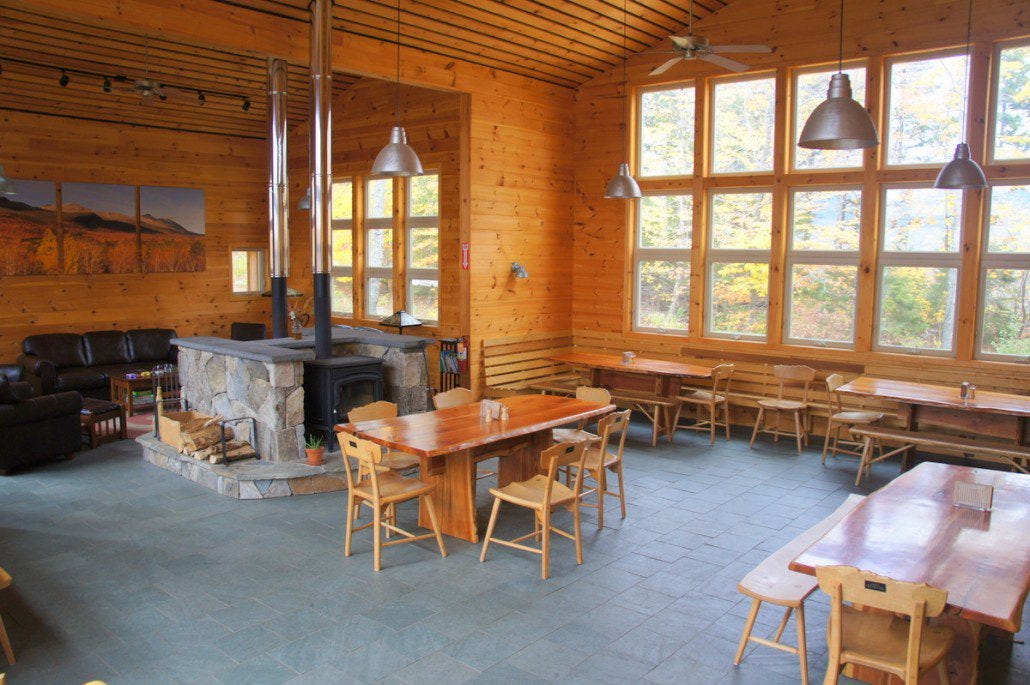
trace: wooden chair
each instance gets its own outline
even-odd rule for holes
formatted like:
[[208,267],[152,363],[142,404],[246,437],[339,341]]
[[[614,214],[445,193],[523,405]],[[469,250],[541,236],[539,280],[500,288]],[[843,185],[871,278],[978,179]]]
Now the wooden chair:
[[[1,616],[0,618],[0,646],[2,646],[3,650],[9,664],[14,665],[15,659],[12,647]],[[10,586],[12,580],[9,574],[2,568],[0,568],[0,591]]]
[[[920,673],[936,666],[939,680],[944,685],[949,684],[946,657],[954,638],[954,632],[947,626],[928,626],[925,619],[937,616],[944,610],[947,599],[947,591],[916,583],[898,581],[869,572],[846,566],[816,567],[819,587],[831,597],[831,610],[828,627],[829,662],[824,684],[836,683],[845,663],[866,666],[893,674],[910,684],[918,683]],[[886,613],[859,610],[843,602],[880,610]]]
[[[832,457],[841,454],[846,454],[861,457],[863,452],[859,449],[864,444],[859,441],[838,439],[842,428],[848,429],[858,425],[869,425],[875,423],[884,417],[884,413],[867,411],[844,411],[841,396],[836,390],[845,382],[841,374],[831,374],[826,379],[830,415],[828,419],[821,463],[825,464],[828,451]],[[839,447],[842,443],[846,448]]]
[[[556,444],[541,453],[541,463],[546,464],[546,474],[533,476],[529,480],[511,483],[502,487],[489,489],[495,498],[480,557],[480,562],[484,562],[491,542],[540,554],[542,558],[541,579],[549,578],[550,534],[554,532],[575,541],[577,564],[583,564],[582,542],[579,505],[582,488],[586,442]],[[493,534],[502,501],[534,510],[534,531],[511,540],[494,539]],[[551,516],[553,509],[564,505],[572,510],[575,531],[571,534],[552,525]],[[574,484],[571,488],[557,480],[558,469],[564,466],[577,467]],[[520,544],[528,538],[540,539],[541,548]]]
[[[584,441],[591,443],[600,440],[600,436],[585,430],[586,421],[580,421],[578,428],[557,428],[552,431],[554,441],[558,443],[565,442],[575,442]],[[576,399],[601,404],[611,404],[612,396],[610,392],[604,388],[598,388],[586,386],[578,386],[576,390]]]
[[[396,404],[388,401],[377,401],[369,404],[351,409],[348,414],[348,421],[352,423],[379,419],[394,418],[398,416],[398,408]],[[380,466],[393,471],[402,471],[417,467],[419,463],[419,457],[398,451],[391,451],[384,454]]]
[[[342,432],[337,434],[348,468],[344,468],[348,485],[347,513],[345,539],[345,556],[351,556],[351,540],[354,532],[370,527],[374,530],[373,550],[374,554],[374,570],[378,572],[381,568],[381,547],[417,541],[435,537],[442,556],[447,556],[432,500],[435,485],[411,478],[404,478],[391,471],[380,472],[378,468],[383,458],[381,446]],[[434,532],[430,534],[415,535],[398,527],[395,521],[383,521],[385,510],[392,510],[396,504],[418,498],[424,501]],[[373,522],[354,528],[355,504],[361,501],[369,502],[373,511]],[[397,540],[382,541],[382,529],[397,533],[403,537]],[[356,478],[349,467],[350,458],[356,459],[359,466],[358,471],[367,475]]]
[[433,395],[433,400],[434,406],[437,410],[470,404],[475,401],[475,397],[471,390],[459,387],[451,390]]
[[[581,492],[581,505],[598,509],[598,530],[603,528],[605,496],[619,497],[621,509],[621,518],[626,518],[626,508],[623,466],[623,454],[632,410],[625,410],[606,415],[597,423],[601,441],[593,445],[587,444],[583,468],[586,476],[594,480],[595,486]],[[617,492],[608,489],[607,474],[609,470],[615,473],[618,478],[619,488]],[[597,493],[597,503],[591,504],[582,501],[586,496]],[[617,438],[618,442],[614,452],[610,451]]]
[[[731,364],[719,364],[712,369],[712,387],[711,391],[700,389],[687,389],[679,395],[680,404],[676,411],[676,417],[674,423],[674,428],[682,428],[694,430],[708,430],[710,434],[711,444],[715,445],[715,435],[717,426],[725,427],[726,439],[730,440],[729,405],[729,389],[732,376],[735,366]],[[698,413],[697,419],[692,425],[679,425],[680,413],[684,404],[694,405]],[[708,409],[708,420],[701,420],[700,414],[702,406]],[[719,423],[717,419],[718,411],[721,406],[723,413],[723,422]]]
[[[809,424],[808,402],[811,384],[815,378],[816,371],[810,367],[802,365],[774,365],[773,374],[778,381],[777,399],[758,399],[759,410],[751,438],[750,447],[752,447],[759,432],[773,434],[776,443],[782,435],[795,437],[799,456],[802,452],[802,443],[808,444]],[[792,413],[795,429],[793,432],[780,430],[780,414],[785,411]],[[803,387],[801,400],[785,399],[783,390],[788,387]],[[775,413],[775,423],[771,428],[762,422],[767,410]]]
[[[860,495],[849,495],[845,502],[831,514],[796,537],[764,560],[741,580],[737,587],[740,592],[753,599],[734,660],[734,665],[739,665],[743,658],[746,647],[751,642],[798,655],[800,664],[802,685],[808,685],[808,667],[805,625],[804,602],[818,587],[816,579],[811,576],[790,570],[788,566],[791,561],[824,535],[857,506],[865,498]],[[763,603],[775,604],[786,609],[773,640],[751,635],[756,619]],[[780,642],[791,614],[794,612],[797,632],[797,648]]]

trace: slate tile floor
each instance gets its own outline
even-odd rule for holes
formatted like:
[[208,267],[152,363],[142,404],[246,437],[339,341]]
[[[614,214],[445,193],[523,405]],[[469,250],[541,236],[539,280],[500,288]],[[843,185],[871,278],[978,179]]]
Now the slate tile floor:
[[[534,683],[538,682],[791,683],[800,680],[794,656],[754,647],[738,670],[731,661],[749,602],[735,591],[736,582],[771,551],[833,510],[853,488],[854,462],[844,457],[823,468],[814,449],[799,458],[789,445],[762,442],[750,451],[743,435],[711,447],[703,436],[679,432],[675,444],[649,448],[647,428],[634,424],[627,451],[629,518],[608,515],[601,533],[591,510],[585,511],[585,565],[577,568],[570,542],[554,542],[551,579],[540,581],[538,558],[496,546],[482,565],[478,547],[448,537],[449,558],[440,558],[430,541],[385,550],[383,572],[372,573],[369,534],[358,534],[352,559],[342,557],[343,495],[339,493],[249,502],[232,501],[142,462],[137,445],[127,440],[80,454],[75,460],[0,479],[0,562],[16,580],[0,596],[0,604],[19,662],[7,669],[10,683],[80,683],[96,677],[112,683]],[[1030,655],[1025,645],[990,642],[984,660],[984,683],[1030,683]],[[826,601],[816,592],[807,607],[812,680],[816,683],[825,669]],[[532,524],[525,512],[504,508],[498,532],[508,537]],[[863,494],[897,476],[897,464],[877,464]],[[779,616],[772,608],[758,618],[763,632],[772,633]],[[489,513],[489,496],[481,482],[480,517]],[[413,522],[414,508],[401,508],[402,521]]]

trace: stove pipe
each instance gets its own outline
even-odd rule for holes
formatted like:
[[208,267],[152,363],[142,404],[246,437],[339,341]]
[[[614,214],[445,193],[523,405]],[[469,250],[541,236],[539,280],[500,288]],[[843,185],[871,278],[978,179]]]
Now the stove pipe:
[[269,252],[272,304],[272,326],[274,338],[287,337],[287,278],[289,274],[289,204],[287,154],[287,63],[282,59],[268,58],[269,183],[268,190],[269,214]]
[[331,103],[332,83],[331,60],[332,0],[312,0],[310,4],[311,14],[310,42],[311,108],[310,151],[311,191],[311,207],[310,216],[314,294],[315,352],[318,359],[332,357],[330,322],[330,263],[331,197]]

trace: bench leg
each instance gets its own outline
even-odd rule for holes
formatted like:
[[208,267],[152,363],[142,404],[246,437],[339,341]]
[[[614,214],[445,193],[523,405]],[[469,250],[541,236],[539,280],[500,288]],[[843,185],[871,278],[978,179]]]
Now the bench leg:
[[787,607],[783,617],[775,635],[773,641],[778,643],[781,641],[782,635],[785,629],[793,610],[793,607]]
[[800,661],[801,681],[802,685],[808,685],[807,643],[804,610],[804,603],[798,605],[795,619],[797,631],[799,660]]
[[754,598],[743,631],[734,660],[734,665],[740,664],[757,616],[762,601]]

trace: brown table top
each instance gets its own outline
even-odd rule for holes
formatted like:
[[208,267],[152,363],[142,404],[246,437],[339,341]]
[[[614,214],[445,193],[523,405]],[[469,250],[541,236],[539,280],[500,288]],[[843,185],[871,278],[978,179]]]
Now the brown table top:
[[580,352],[570,352],[551,356],[549,359],[575,366],[580,366],[653,376],[711,378],[711,367],[637,357],[633,364],[623,364],[621,355],[614,355]]
[[600,416],[615,410],[615,405],[605,405],[565,397],[546,395],[523,395],[504,399],[504,403],[509,407],[510,417],[507,421],[481,419],[479,403],[393,418],[336,425],[335,430],[348,432],[382,445],[419,456],[430,457],[472,448],[556,427],[582,419]]
[[[791,570],[814,575],[817,566],[848,565],[903,581],[920,582],[948,591],[948,604],[965,618],[1015,633],[1020,629],[1023,605],[1030,587],[1030,535],[1026,535],[1030,517],[1030,475],[924,462],[870,495],[823,537],[788,564]],[[993,509],[986,513],[952,505],[953,487],[958,480],[994,485]]]
[[977,390],[972,401],[960,400],[958,387],[953,387],[861,376],[839,388],[837,392],[854,395],[878,397],[911,404],[927,405],[979,412],[1030,416],[1030,397],[1012,394]]

